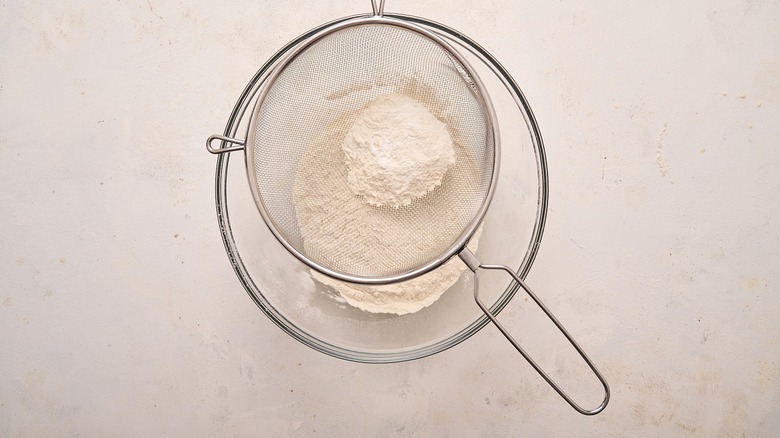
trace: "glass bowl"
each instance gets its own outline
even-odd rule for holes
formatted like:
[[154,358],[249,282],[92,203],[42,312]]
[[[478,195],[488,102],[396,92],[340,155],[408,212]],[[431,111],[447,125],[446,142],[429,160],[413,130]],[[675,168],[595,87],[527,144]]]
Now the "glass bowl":
[[[316,350],[346,360],[370,363],[390,363],[417,359],[440,352],[465,340],[486,325],[489,321],[473,300],[473,276],[467,272],[433,304],[415,313],[400,316],[365,312],[334,298],[336,292],[312,279],[309,268],[295,258],[278,242],[259,215],[249,188],[244,163],[231,165],[230,154],[220,154],[217,159],[216,180],[216,210],[221,233],[228,257],[241,283],[258,307],[279,327],[294,338]],[[413,16],[387,14],[394,17],[412,21],[441,35],[466,57],[483,81],[495,107],[502,144],[502,157],[494,198],[484,220],[477,257],[487,263],[502,263],[517,269],[518,274],[524,278],[530,269],[541,240],[546,215],[548,190],[546,161],[540,132],[529,106],[514,80],[488,52],[464,35],[439,23]],[[325,27],[354,17],[346,17],[311,30],[291,42],[274,55],[253,77],[236,103],[225,130],[225,135],[233,137],[238,132],[245,132],[247,108],[251,108],[258,90],[280,58],[303,40]],[[480,297],[495,312],[499,312],[514,296],[518,285],[503,278],[487,276],[481,279]]]

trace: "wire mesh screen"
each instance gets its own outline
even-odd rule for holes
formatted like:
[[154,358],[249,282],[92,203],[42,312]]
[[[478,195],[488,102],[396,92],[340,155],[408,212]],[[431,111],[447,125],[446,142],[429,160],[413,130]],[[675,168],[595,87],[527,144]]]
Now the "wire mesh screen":
[[[307,47],[286,63],[258,105],[248,159],[260,205],[277,234],[301,254],[316,264],[348,275],[377,278],[404,274],[437,259],[453,245],[474,219],[488,194],[493,171],[494,139],[484,96],[480,95],[467,71],[444,46],[417,32],[398,26],[370,23],[347,27],[328,34]],[[348,170],[342,146],[345,135],[360,112],[376,99],[389,94],[402,94],[422,104],[447,127],[454,147],[455,161],[447,170],[438,187],[407,205],[396,207],[371,205],[350,190],[347,181]]]

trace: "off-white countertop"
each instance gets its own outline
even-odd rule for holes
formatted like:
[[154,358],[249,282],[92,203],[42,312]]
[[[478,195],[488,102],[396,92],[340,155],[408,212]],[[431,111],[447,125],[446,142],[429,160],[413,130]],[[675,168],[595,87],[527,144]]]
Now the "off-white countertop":
[[[325,21],[370,10],[368,1],[141,2],[4,2],[0,7],[0,347],[0,436],[763,436],[780,434],[780,97],[780,3],[771,1],[551,2],[387,0],[387,10],[423,16],[450,25],[480,42],[504,64],[526,93],[544,134],[550,170],[550,208],[541,250],[528,278],[608,377],[613,397],[605,412],[594,418],[577,415],[522,360],[491,326],[457,347],[418,361],[389,365],[363,365],[331,358],[298,343],[271,323],[244,292],[225,255],[214,215],[214,159],[202,146],[207,135],[221,132],[239,93],[264,61],[293,37]],[[557,338],[548,326],[521,334],[555,375],[568,382],[589,378],[543,345]],[[501,316],[508,327],[523,328],[536,312],[517,298]],[[598,401],[598,386],[584,403]]]

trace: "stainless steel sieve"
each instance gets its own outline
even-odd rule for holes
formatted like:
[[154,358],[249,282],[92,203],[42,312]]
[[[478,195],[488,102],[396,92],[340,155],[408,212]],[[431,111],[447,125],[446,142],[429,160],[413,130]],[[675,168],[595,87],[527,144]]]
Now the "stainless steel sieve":
[[[493,106],[483,84],[465,58],[437,34],[401,17],[384,16],[384,2],[372,1],[373,14],[344,20],[325,27],[289,51],[278,63],[259,92],[244,141],[216,134],[207,140],[207,149],[214,154],[243,150],[248,179],[258,210],[275,237],[290,253],[315,270],[340,280],[365,284],[385,284],[407,280],[435,269],[456,255],[474,272],[474,297],[477,305],[543,378],[577,411],[590,416],[603,410],[609,399],[609,388],[603,376],[562,325],[515,272],[504,265],[483,264],[465,247],[484,217],[495,189],[500,159],[499,129]],[[328,202],[339,185],[301,186],[301,178],[340,178],[342,170],[312,154],[313,145],[334,143],[330,149],[316,153],[339,154],[337,137],[347,129],[357,113],[377,97],[390,93],[401,93],[426,105],[436,117],[445,122],[457,147],[457,158],[438,189],[404,207],[372,207],[371,214],[348,217],[341,216],[338,203]],[[606,392],[602,404],[591,411],[580,407],[531,359],[479,298],[479,268],[506,271],[553,321],[600,380]],[[296,214],[295,190],[319,190],[313,194],[321,197],[319,220],[312,233],[305,215]],[[381,252],[369,250],[365,239],[377,239],[387,227],[408,231],[408,235],[386,240]],[[424,233],[427,245],[397,245]],[[322,245],[318,232],[338,237],[334,245]],[[379,230],[373,235],[363,230]]]

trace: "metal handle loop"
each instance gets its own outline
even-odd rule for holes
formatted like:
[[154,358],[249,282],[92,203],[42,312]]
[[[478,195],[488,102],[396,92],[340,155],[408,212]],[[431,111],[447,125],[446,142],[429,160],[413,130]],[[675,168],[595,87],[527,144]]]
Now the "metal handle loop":
[[[502,265],[493,265],[481,264],[469,249],[465,249],[459,254],[461,258],[474,273],[474,299],[483,312],[500,331],[539,374],[559,395],[577,411],[584,415],[594,415],[602,412],[610,400],[610,389],[606,380],[587,355],[553,314],[540,300],[521,278],[509,267]],[[495,317],[479,298],[479,289],[478,268],[489,270],[503,270],[510,274],[544,312],[566,338],[584,360],[599,380],[603,386],[605,394],[603,401],[599,406],[591,410],[586,410],[573,401],[570,396],[559,387],[522,348],[518,343],[498,321]]]
[[[245,141],[232,138],[221,135],[212,135],[207,139],[206,143],[206,147],[209,152],[213,154],[220,154],[234,151],[243,150],[245,146]],[[216,140],[220,140],[224,143],[232,143],[238,146],[215,148],[211,144]]]
[[379,4],[377,6],[376,0],[371,0],[372,8],[372,12],[374,16],[383,16],[384,14],[384,6],[385,0],[379,0]]

